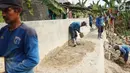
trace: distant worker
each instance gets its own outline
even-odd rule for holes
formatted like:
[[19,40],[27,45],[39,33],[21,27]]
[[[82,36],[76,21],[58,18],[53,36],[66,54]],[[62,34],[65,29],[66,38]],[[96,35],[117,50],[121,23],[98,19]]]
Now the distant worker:
[[91,14],[89,14],[89,25],[92,29],[93,19],[93,18]]
[[71,38],[72,41],[74,45],[74,48],[77,44],[77,40],[76,42],[77,38],[77,30],[81,38],[83,37],[83,33],[80,31],[80,27],[85,26],[87,26],[86,22],[83,21],[83,23],[82,21],[80,26],[80,22],[75,22],[71,23],[69,27],[69,31]]
[[130,46],[128,45],[115,45],[114,48],[116,50],[120,50],[121,54],[120,52],[120,58],[121,56],[124,60],[125,64],[127,64],[129,52],[130,50]]
[[103,28],[104,30],[103,26],[104,28],[104,20],[102,16],[100,14],[100,16],[96,18],[96,26],[98,29],[98,37],[99,39],[102,38]]

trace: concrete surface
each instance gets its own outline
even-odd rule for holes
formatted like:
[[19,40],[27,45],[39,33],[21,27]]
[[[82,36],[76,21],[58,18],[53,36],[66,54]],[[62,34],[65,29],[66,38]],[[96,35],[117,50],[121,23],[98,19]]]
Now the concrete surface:
[[[74,67],[64,68],[60,67],[60,68],[44,67],[39,67],[36,71],[36,73],[104,73],[104,57],[103,42],[105,42],[101,39],[97,39],[97,30],[95,30],[93,31],[88,33],[84,38],[84,40],[90,41],[94,43],[95,43],[95,50],[93,52],[89,53],[87,53],[84,57],[81,62],[76,65],[72,66]],[[72,49],[74,49],[73,47]],[[105,38],[105,35],[104,36]]]
[[[67,19],[63,20],[56,20],[40,21],[36,21],[24,22],[29,26],[33,27],[37,32],[38,33],[39,45],[40,59],[42,60],[45,56],[46,55],[51,51],[57,47],[61,46],[66,42],[67,42],[69,38],[68,29],[69,25],[74,21],[86,21],[88,24],[88,19]],[[92,53],[88,53],[79,64],[72,68],[62,69],[56,69],[46,68],[42,69],[42,72],[38,70],[40,69],[39,65],[35,68],[36,73],[104,73],[104,59],[103,42],[105,42],[101,39],[97,39],[97,30],[94,30],[90,32],[90,28],[89,25],[86,27],[81,28],[81,30],[85,35],[84,40],[86,40],[94,42],[96,44],[95,49]],[[0,25],[0,26],[4,26],[2,25]]]

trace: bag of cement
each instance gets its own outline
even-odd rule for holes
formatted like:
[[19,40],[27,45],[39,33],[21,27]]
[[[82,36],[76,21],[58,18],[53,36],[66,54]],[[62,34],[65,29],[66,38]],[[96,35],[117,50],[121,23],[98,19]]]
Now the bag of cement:
[[80,38],[83,38],[85,36],[83,35],[85,34],[81,33],[79,34]]

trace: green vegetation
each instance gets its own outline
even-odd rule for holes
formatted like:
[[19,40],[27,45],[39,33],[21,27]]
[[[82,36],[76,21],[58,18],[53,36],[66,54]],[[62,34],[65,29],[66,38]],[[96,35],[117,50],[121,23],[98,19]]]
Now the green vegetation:
[[65,15],[66,11],[57,1],[53,0],[40,0],[43,2],[41,3],[47,5],[49,9],[53,11],[55,14],[60,15],[62,13],[64,13]]
[[2,12],[0,10],[0,23],[3,22],[4,22],[2,15]]
[[123,11],[125,12],[120,12],[120,16],[117,16],[117,20],[114,22],[116,22],[115,26],[116,30],[115,28],[116,32],[116,33],[126,36],[130,35],[130,23],[129,18],[130,20],[130,14],[129,13],[130,11]]
[[77,0],[79,1],[76,5],[80,7],[85,7],[85,3],[86,5],[87,0]]
[[30,14],[33,15],[33,9],[31,4],[31,0],[25,0],[25,2]]

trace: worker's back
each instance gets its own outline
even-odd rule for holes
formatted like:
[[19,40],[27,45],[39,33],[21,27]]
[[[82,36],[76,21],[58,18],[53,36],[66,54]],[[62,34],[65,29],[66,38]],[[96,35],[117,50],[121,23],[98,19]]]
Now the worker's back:
[[122,45],[121,47],[125,50],[129,52],[130,50],[130,46],[126,45]]
[[103,26],[104,19],[101,17],[97,17],[96,20],[96,26],[98,27],[99,26]]
[[79,30],[80,28],[80,22],[75,22],[71,23],[69,27],[70,27],[74,30]]

